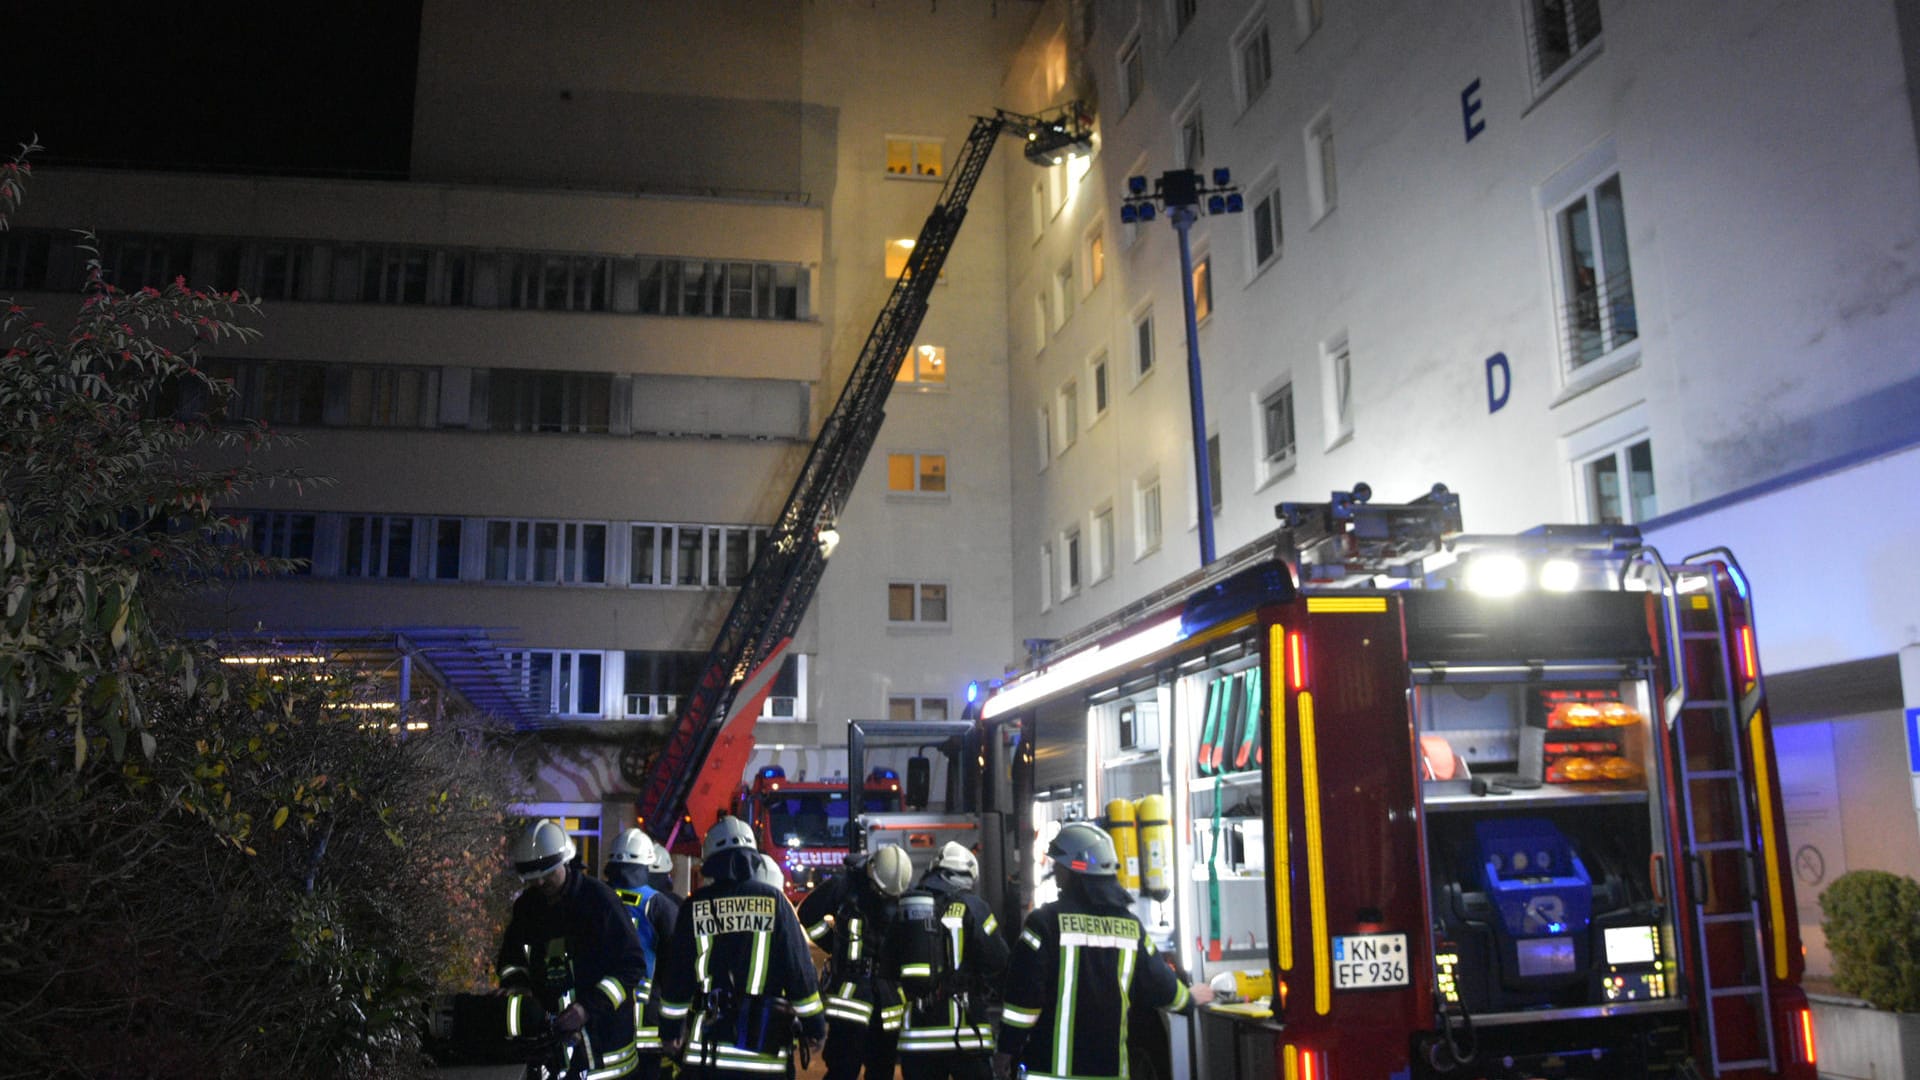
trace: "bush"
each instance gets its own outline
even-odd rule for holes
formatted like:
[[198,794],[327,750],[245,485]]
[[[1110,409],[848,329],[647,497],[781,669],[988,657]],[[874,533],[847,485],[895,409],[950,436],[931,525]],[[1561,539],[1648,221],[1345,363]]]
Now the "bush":
[[1879,1010],[1920,1013],[1920,884],[1911,878],[1875,870],[1858,870],[1845,873],[1821,894],[1822,924],[1835,965],[1835,987],[1860,998]]

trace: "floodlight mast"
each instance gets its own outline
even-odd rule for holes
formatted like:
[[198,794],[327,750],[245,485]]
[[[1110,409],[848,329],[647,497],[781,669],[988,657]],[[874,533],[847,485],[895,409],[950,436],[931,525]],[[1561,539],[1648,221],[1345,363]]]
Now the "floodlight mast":
[[753,746],[752,733],[759,712],[840,535],[837,524],[884,420],[884,404],[924,317],[931,293],[965,217],[968,203],[1001,134],[1021,135],[1029,162],[1052,166],[1076,148],[1091,148],[1092,115],[1080,102],[1073,102],[1033,116],[1000,110],[975,122],[831,413],[827,416],[782,508],[711,645],[697,681],[682,703],[663,744],[640,736],[621,749],[621,776],[636,788],[637,823],[658,841],[671,844],[684,824],[701,834],[734,797]]
[[1245,204],[1238,188],[1232,185],[1227,167],[1213,168],[1210,186],[1192,169],[1169,170],[1153,181],[1153,192],[1149,195],[1145,176],[1130,176],[1120,212],[1122,223],[1151,222],[1160,206],[1178,234],[1189,381],[1189,390],[1198,505],[1200,560],[1203,567],[1214,562],[1216,552],[1213,519],[1213,493],[1206,430],[1189,230],[1200,214],[1241,213]]

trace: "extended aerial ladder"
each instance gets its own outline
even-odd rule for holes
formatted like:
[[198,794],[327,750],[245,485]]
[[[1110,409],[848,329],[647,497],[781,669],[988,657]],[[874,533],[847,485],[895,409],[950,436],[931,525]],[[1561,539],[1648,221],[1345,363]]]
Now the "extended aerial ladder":
[[886,400],[925,314],[930,294],[963,223],[969,201],[1000,135],[1011,133],[1025,138],[1025,156],[1035,164],[1051,165],[1072,148],[1091,144],[1090,117],[1077,102],[1036,117],[1000,111],[977,119],[833,409],[825,421],[781,511],[711,645],[696,685],[685,695],[664,746],[649,756],[650,742],[634,741],[623,749],[620,762],[623,777],[636,787],[639,825],[657,840],[670,844],[683,823],[703,831],[736,792],[752,745],[753,724],[816,588],[837,535],[836,523],[882,426]]

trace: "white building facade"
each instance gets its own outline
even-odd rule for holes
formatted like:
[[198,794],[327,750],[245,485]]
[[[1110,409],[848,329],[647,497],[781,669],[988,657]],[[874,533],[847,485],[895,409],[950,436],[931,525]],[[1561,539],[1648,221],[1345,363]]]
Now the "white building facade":
[[1165,221],[1123,226],[1118,213],[1127,177],[1229,167],[1246,212],[1201,218],[1191,232],[1219,552],[1269,534],[1279,501],[1320,501],[1365,480],[1384,501],[1406,501],[1441,481],[1460,494],[1469,530],[1500,533],[1551,521],[1638,523],[1671,558],[1724,543],[1745,561],[1760,606],[1762,650],[1787,767],[1803,916],[1818,943],[1816,893],[1842,868],[1920,869],[1905,710],[1920,704],[1913,647],[1920,635],[1920,586],[1898,553],[1920,538],[1910,506],[1920,425],[1919,308],[1908,287],[1920,209],[1911,73],[1896,5],[1866,1],[1812,10],[1539,0],[1432,8],[1360,0],[1052,2],[1039,15],[1005,86],[1009,104],[1030,109],[1077,96],[1098,103],[1098,151],[1043,178],[1006,164],[1015,640],[1059,637],[1198,567],[1196,496],[1177,237]]

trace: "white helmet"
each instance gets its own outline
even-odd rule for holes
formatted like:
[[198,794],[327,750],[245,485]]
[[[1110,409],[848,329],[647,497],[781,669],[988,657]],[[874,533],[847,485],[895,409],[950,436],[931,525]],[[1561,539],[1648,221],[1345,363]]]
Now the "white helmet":
[[708,831],[703,839],[702,854],[703,861],[725,851],[734,850],[757,851],[757,845],[750,827],[740,818],[729,815],[721,818]]
[[972,850],[961,844],[949,841],[940,851],[933,865],[933,869],[941,871],[950,879],[961,881],[970,886],[978,876],[978,861]]
[[651,838],[639,828],[628,828],[620,834],[606,860],[609,865],[626,864],[649,869],[655,860],[655,846]]
[[753,880],[780,890],[784,891],[786,883],[785,876],[776,860],[771,855],[757,852],[752,873]]
[[867,866],[867,873],[876,890],[887,897],[898,897],[906,892],[911,882],[912,872],[911,860],[904,848],[894,845],[884,845],[875,850]]
[[544,877],[573,858],[576,850],[572,840],[561,826],[550,820],[542,819],[529,824],[511,845],[510,852],[515,871],[521,881],[528,882]]
[[673,856],[664,845],[654,844],[652,850],[652,856],[649,866],[650,870],[657,873],[671,873],[673,869]]

